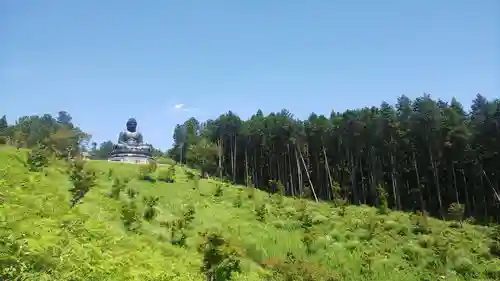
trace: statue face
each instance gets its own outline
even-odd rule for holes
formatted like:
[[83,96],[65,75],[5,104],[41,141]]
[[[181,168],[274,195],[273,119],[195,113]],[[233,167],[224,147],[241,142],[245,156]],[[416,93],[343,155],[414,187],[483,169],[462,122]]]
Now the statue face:
[[133,118],[132,118],[128,120],[126,124],[127,128],[127,130],[131,132],[135,132],[136,131],[137,123],[135,119]]

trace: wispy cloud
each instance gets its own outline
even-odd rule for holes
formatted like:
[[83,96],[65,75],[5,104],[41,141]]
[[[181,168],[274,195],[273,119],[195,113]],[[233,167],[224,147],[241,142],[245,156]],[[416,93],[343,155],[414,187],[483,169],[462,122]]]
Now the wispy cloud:
[[198,110],[195,108],[188,108],[184,105],[186,104],[181,103],[179,104],[175,104],[173,107],[174,111],[179,112],[190,112]]

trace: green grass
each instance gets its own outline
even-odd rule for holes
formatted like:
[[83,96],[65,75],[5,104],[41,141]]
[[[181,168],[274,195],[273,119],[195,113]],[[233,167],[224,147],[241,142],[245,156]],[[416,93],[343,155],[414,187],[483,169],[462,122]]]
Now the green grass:
[[[216,182],[209,180],[200,180],[198,189],[193,189],[193,183],[178,169],[175,183],[138,181],[138,167],[134,165],[92,161],[88,162],[89,168],[98,172],[97,184],[75,208],[69,209],[70,195],[68,191],[71,185],[62,162],[53,163],[41,173],[29,172],[23,163],[26,152],[0,146],[0,280],[152,280],[206,280],[200,269],[204,257],[196,250],[202,239],[198,233],[208,230],[218,230],[239,254],[242,272],[234,275],[233,280],[286,280],[272,272],[282,270],[308,280],[327,280],[324,276],[333,276],[337,280],[496,280],[500,277],[500,260],[489,253],[491,228],[475,226],[465,223],[460,227],[455,224],[429,218],[427,227],[431,232],[427,234],[414,234],[415,222],[408,213],[392,212],[387,215],[378,215],[376,209],[363,206],[348,206],[344,212],[330,204],[287,198],[280,204],[266,193],[255,191],[254,199],[248,199],[248,189],[237,187],[224,187],[222,196],[215,196]],[[119,201],[108,197],[112,184],[108,177],[109,168],[113,170],[114,176],[133,177],[127,186],[139,192],[137,202],[140,212],[144,210],[142,196],[159,196],[158,215],[150,222],[142,220],[138,231],[128,231],[124,228],[121,217],[122,204],[128,200],[124,190]],[[189,204],[196,210],[192,227],[186,231],[188,236],[185,248],[170,243],[170,232],[160,223],[179,218]],[[312,243],[308,249],[303,241],[305,236],[301,221],[303,213],[312,219]],[[257,219],[255,208],[265,203],[267,214],[262,222]],[[283,267],[288,252],[292,252],[297,261],[293,266]]]

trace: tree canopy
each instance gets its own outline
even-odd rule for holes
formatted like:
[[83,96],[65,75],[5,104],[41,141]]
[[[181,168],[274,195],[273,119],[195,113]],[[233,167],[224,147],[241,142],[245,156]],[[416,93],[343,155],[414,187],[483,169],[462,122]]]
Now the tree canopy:
[[443,218],[452,203],[464,204],[466,216],[472,216],[481,221],[500,220],[500,100],[489,100],[478,94],[467,112],[455,98],[450,101],[434,100],[427,94],[412,100],[405,96],[399,98],[394,106],[384,101],[381,106],[334,112],[327,116],[312,113],[307,120],[298,120],[287,109],[265,115],[260,109],[246,121],[231,111],[221,115],[217,119],[201,122],[194,117],[175,127],[174,143],[168,154],[177,161],[201,169],[206,173],[222,176],[236,183],[251,185],[271,191],[276,190],[275,182],[279,181],[284,185],[286,194],[293,196],[308,196],[317,200],[332,200],[343,198],[354,204],[378,205],[382,193],[387,194],[389,207],[399,210],[424,211]]
[[72,118],[68,112],[61,110],[55,118],[51,114],[25,116],[21,117],[10,126],[5,115],[0,118],[0,142],[14,145],[20,148],[31,148],[41,144],[43,145],[58,156],[74,155],[80,152],[89,140],[91,136],[83,131],[72,123]]

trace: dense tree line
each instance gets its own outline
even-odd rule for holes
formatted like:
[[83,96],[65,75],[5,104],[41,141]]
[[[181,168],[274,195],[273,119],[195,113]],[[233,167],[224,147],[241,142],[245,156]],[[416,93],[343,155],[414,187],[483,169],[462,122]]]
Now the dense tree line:
[[391,208],[399,210],[425,211],[439,217],[445,217],[448,206],[454,203],[464,204],[466,216],[472,216],[481,221],[500,220],[500,100],[489,100],[478,94],[467,112],[455,98],[450,101],[434,100],[427,94],[414,100],[402,95],[394,106],[384,102],[378,107],[332,112],[329,117],[312,113],[307,120],[297,120],[287,109],[265,116],[260,110],[248,120],[243,120],[230,111],[215,119],[201,123],[193,117],[175,127],[174,144],[168,154],[177,161],[200,168],[207,173],[219,175],[235,182],[273,191],[277,188],[269,183],[278,181],[282,183],[287,194],[293,196],[309,196],[317,200],[348,199],[351,204],[378,205],[382,192],[387,197]]
[[90,139],[90,135],[84,132],[72,123],[72,116],[67,112],[61,110],[55,118],[49,114],[45,114],[40,116],[36,115],[20,117],[14,124],[9,125],[4,114],[0,120],[0,144],[8,144],[13,145],[19,148],[32,148],[41,145],[54,154],[59,157],[73,156],[81,152],[86,143]]

